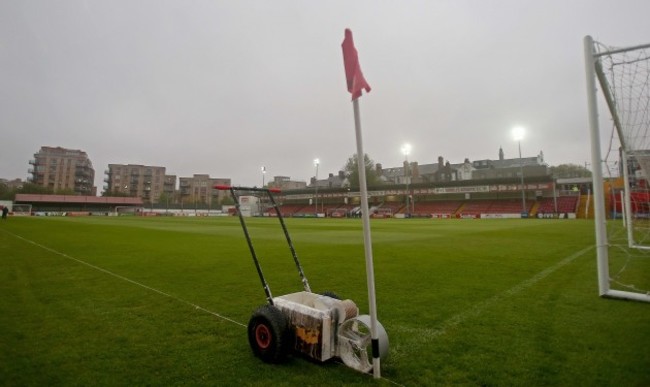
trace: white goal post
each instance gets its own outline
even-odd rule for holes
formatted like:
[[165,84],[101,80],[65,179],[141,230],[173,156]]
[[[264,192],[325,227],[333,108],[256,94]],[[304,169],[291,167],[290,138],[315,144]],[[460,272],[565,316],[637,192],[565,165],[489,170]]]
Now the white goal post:
[[31,216],[32,214],[32,205],[30,204],[16,204],[14,203],[11,209],[12,214],[15,216]]
[[[589,35],[584,40],[584,50],[591,147],[597,265],[599,292],[600,296],[650,302],[650,183],[650,101],[650,44],[624,48],[614,48],[595,42]],[[602,158],[598,114],[598,94],[596,80],[608,109],[613,126],[606,157]],[[624,222],[607,219],[606,201],[615,214],[618,205],[625,211]],[[618,183],[612,178],[604,179],[603,171],[608,174],[613,163],[618,171]],[[618,196],[613,187],[619,184],[624,199],[616,204]],[[605,192],[606,185],[610,191]],[[616,157],[615,163],[610,162]],[[620,173],[623,177],[621,184]]]
[[111,216],[130,215],[136,215],[143,210],[143,207],[129,206],[115,206]]

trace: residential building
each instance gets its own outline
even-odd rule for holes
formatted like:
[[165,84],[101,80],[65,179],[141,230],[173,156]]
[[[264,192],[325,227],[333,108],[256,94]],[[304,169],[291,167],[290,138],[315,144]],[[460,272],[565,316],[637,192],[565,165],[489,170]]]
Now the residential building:
[[293,181],[287,176],[274,176],[274,180],[267,184],[268,188],[271,188],[283,190],[288,190],[305,189],[307,186],[306,182],[302,181]]
[[499,160],[475,160],[472,164],[475,169],[472,173],[473,180],[493,179],[506,178],[520,178],[523,170],[524,177],[546,176],[550,174],[548,166],[544,161],[544,156],[542,151],[536,157],[527,157],[507,159],[504,157],[502,149],[499,150]]
[[519,178],[523,169],[524,177],[549,176],[548,166],[544,161],[543,151],[534,157],[529,157],[506,159],[502,149],[499,149],[499,160],[484,159],[471,162],[466,158],[463,163],[453,164],[448,161],[445,162],[443,157],[438,157],[438,162],[430,164],[419,164],[415,162],[404,162],[403,167],[382,168],[381,164],[377,164],[376,169],[382,180],[388,184],[403,184],[407,182],[415,184],[424,183],[433,183],[472,180],[478,180],[508,178]]
[[329,173],[328,177],[323,179],[316,179],[316,177],[312,177],[310,180],[310,187],[315,188],[315,187],[322,188],[339,188],[343,187],[348,184],[348,180],[346,176],[344,171],[339,171],[338,174]]
[[[138,197],[142,199],[145,204],[158,203],[161,195],[168,183],[168,179],[165,173],[165,167],[128,164],[109,164],[108,169],[104,172],[107,176],[104,180],[107,184],[104,188],[107,195]],[[175,186],[175,177],[173,177],[174,184]]]
[[79,195],[88,195],[92,196],[96,195],[96,188],[94,185],[94,178],[95,172],[86,152],[79,150],[68,149],[59,147],[42,146],[38,153],[34,154],[34,159],[28,162],[34,166],[27,171],[32,175],[28,180],[34,184],[42,186],[50,189],[54,192],[71,191]]
[[173,202],[177,192],[176,188],[177,176],[175,175],[165,175],[163,185],[163,193],[168,197],[166,198]]
[[194,174],[193,177],[179,177],[179,191],[180,199],[183,204],[207,206],[211,207],[219,205],[222,202],[223,198],[227,196],[228,192],[215,189],[214,186],[219,185],[231,186],[231,179],[227,178],[212,178],[207,174]]

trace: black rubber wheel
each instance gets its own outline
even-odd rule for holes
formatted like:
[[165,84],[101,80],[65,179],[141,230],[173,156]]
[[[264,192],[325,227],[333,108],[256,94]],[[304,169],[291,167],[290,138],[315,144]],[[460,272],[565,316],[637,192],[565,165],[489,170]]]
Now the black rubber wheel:
[[339,300],[341,300],[341,298],[334,292],[330,291],[326,291],[321,294],[321,295],[326,296]]
[[279,363],[287,360],[292,344],[292,333],[286,316],[276,307],[272,305],[265,305],[258,308],[252,315],[248,325],[248,340],[254,355],[266,362],[271,363]]

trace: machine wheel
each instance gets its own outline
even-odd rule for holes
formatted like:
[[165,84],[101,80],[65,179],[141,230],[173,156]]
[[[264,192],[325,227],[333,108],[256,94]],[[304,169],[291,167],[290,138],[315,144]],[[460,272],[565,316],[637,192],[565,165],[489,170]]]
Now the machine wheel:
[[279,363],[286,360],[290,351],[292,343],[292,333],[286,316],[276,307],[272,305],[265,305],[258,308],[252,315],[248,325],[248,335],[249,343],[254,354],[265,362],[272,363]]
[[[356,370],[363,372],[370,372],[372,369],[372,357],[371,326],[370,316],[366,315],[360,315],[344,322],[339,329],[338,337],[339,353],[341,360],[348,366]],[[377,322],[379,353],[380,360],[387,358],[389,345],[387,333],[381,324]]]

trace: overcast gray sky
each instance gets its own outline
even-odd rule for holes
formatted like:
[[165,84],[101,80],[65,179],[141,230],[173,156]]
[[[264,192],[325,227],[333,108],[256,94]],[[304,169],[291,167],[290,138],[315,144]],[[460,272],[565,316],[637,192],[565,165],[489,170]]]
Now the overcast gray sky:
[[438,155],[453,163],[497,157],[501,145],[507,158],[517,157],[517,147],[510,130],[518,124],[528,129],[521,146],[524,158],[543,152],[549,165],[590,162],[582,39],[587,34],[610,46],[630,46],[650,42],[650,0],[577,0],[315,1],[122,0],[100,1],[0,0],[0,178],[25,178],[34,153],[44,145],[86,150],[94,166],[99,193],[108,163],[125,163],[165,166],[168,173],[186,177],[199,172],[230,179],[237,185],[261,185],[261,166],[267,166],[267,180],[278,174],[305,181],[315,174],[313,159],[320,158],[319,178],[338,171],[356,150],[352,105],[345,84],[341,46],[345,28],[352,28],[364,75],[373,89],[360,100],[365,152],[385,167],[400,166],[404,158],[399,148],[408,141],[413,147],[409,160],[424,164],[436,162]]

